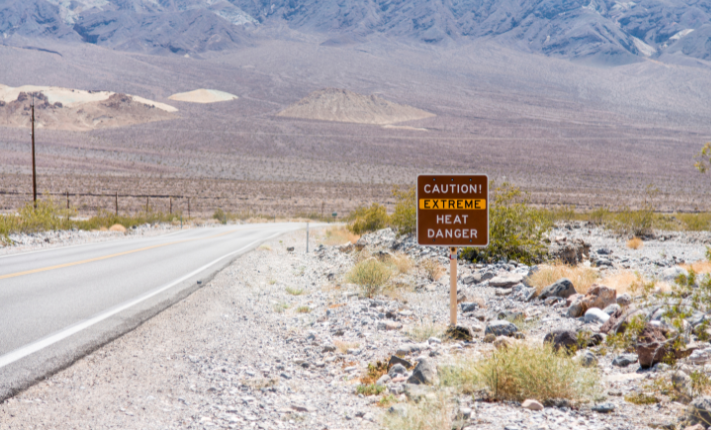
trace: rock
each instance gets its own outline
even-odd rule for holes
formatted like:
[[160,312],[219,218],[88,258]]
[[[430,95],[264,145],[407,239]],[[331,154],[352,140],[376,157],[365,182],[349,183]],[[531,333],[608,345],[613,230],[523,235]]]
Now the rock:
[[436,337],[430,337],[427,341],[428,344],[440,344],[442,343],[441,339],[440,339]]
[[585,297],[585,295],[577,293],[566,298],[565,303],[565,305],[569,307],[570,306],[574,303],[581,300]]
[[525,337],[524,333],[520,332],[516,332],[513,337],[516,339],[520,340],[525,339]]
[[422,348],[419,344],[407,343],[409,344],[404,344],[397,347],[395,355],[399,356],[408,355],[422,350]]
[[535,411],[539,411],[544,409],[543,405],[539,402],[535,400],[531,399],[525,399],[521,406],[523,407],[523,408]]
[[678,266],[674,266],[676,267],[668,268],[662,271],[661,276],[661,280],[671,284],[675,283],[677,278],[682,275],[686,277],[689,275],[688,271]]
[[497,349],[507,348],[513,344],[513,341],[508,338],[509,337],[500,336],[495,339],[493,343],[494,347]]
[[540,299],[546,299],[550,297],[557,297],[566,298],[577,293],[571,281],[566,278],[562,278],[551,285],[543,289],[543,290],[539,296]]
[[579,347],[578,342],[578,338],[577,333],[571,330],[557,330],[547,334],[544,338],[544,343],[551,343],[556,351],[561,350],[559,349],[564,348],[569,351],[575,350]]
[[489,286],[500,288],[508,288],[512,287],[517,284],[521,283],[525,279],[525,274],[513,273],[497,276],[489,280]]
[[465,407],[460,407],[458,415],[464,420],[469,420],[471,417],[472,413],[472,409]]
[[286,248],[287,252],[293,252],[295,248],[293,247],[288,247]]
[[704,349],[698,349],[692,352],[687,359],[688,362],[694,364],[699,365],[704,364],[711,361],[711,348]]
[[704,426],[711,422],[711,396],[701,396],[692,400],[692,401],[688,410],[688,419],[693,425],[698,423]]
[[335,352],[337,348],[333,345],[325,345],[322,351],[325,353],[331,352]]
[[487,334],[486,334],[483,339],[483,342],[488,343],[493,343],[496,339],[497,338],[495,334],[491,333]]
[[305,405],[301,404],[292,404],[291,407],[294,411],[301,412],[308,412],[310,413],[316,411],[316,410],[317,409],[312,406]]
[[585,323],[603,324],[611,317],[599,308],[590,308],[585,312],[584,319]]
[[593,262],[596,267],[613,267],[613,265],[612,261],[606,258],[599,258]]
[[405,404],[395,404],[388,409],[388,413],[390,414],[399,416],[403,418],[406,418],[408,414],[408,410]]
[[512,298],[516,300],[527,302],[533,300],[537,295],[536,289],[528,287],[522,283],[512,286]]
[[395,321],[380,321],[382,322],[378,322],[377,326],[378,330],[398,330],[402,328],[404,326],[400,323]]
[[597,404],[591,407],[591,411],[592,410],[599,413],[609,413],[614,411],[616,406],[612,403],[607,403]]
[[498,297],[502,297],[511,295],[512,291],[511,289],[498,289],[495,291],[495,295]]
[[580,360],[582,365],[585,367],[591,367],[597,365],[598,361],[596,356],[590,351],[583,351],[580,356]]
[[508,321],[504,320],[500,320],[496,321],[493,321],[488,324],[485,330],[485,334],[492,334],[496,336],[511,336],[519,330],[514,324]]
[[390,359],[388,365],[390,367],[399,364],[403,366],[407,369],[411,368],[413,366],[412,363],[397,356],[393,355]]
[[[707,428],[702,425],[703,424],[698,423],[697,424],[687,427],[683,430],[704,430]],[[672,423],[669,424],[671,425],[667,424],[666,426],[660,426],[656,428],[662,428],[674,430],[677,427]]]
[[600,327],[600,332],[604,333],[615,334],[623,333],[631,320],[638,315],[642,313],[641,310],[635,309],[629,309],[626,311],[613,314],[607,322]]
[[617,304],[621,306],[622,307],[628,307],[632,302],[632,297],[627,293],[625,293],[617,297]]
[[566,264],[575,265],[581,262],[590,255],[590,245],[581,239],[575,239],[568,241],[554,241],[549,249],[549,254],[552,260],[558,260]]
[[483,332],[485,328],[482,325],[474,323],[470,326],[472,332]]
[[432,360],[423,358],[419,360],[419,361],[412,374],[407,381],[408,384],[430,384],[434,383],[437,377],[437,369],[435,364]]
[[690,377],[684,371],[678,370],[673,372],[671,376],[672,385],[677,395],[678,401],[682,403],[687,404],[691,402],[693,393],[692,388],[692,381]]
[[384,386],[391,380],[391,376],[388,374],[384,374],[386,375],[382,375],[376,382],[376,385],[383,386]]
[[582,301],[583,300],[578,300],[571,304],[568,308],[566,312],[566,315],[571,318],[576,318],[580,317],[584,315],[585,311]]
[[393,378],[397,375],[403,375],[407,373],[407,368],[401,364],[397,364],[393,365],[388,372],[387,376],[388,375],[392,378]]
[[355,247],[352,243],[348,243],[338,247],[338,250],[341,252],[346,253],[350,253],[354,251]]
[[614,358],[612,362],[612,366],[625,367],[638,361],[638,355],[630,353],[621,354]]
[[621,312],[622,309],[619,304],[615,303],[610,305],[603,309],[603,312],[609,316],[611,316],[617,313],[617,312]]
[[588,292],[583,299],[583,303],[587,309],[594,308],[604,309],[608,306],[616,303],[617,293],[614,289],[601,285],[593,284]]
[[638,338],[636,346],[636,352],[639,358],[639,363],[642,368],[648,368],[661,361],[671,352],[671,343],[665,335],[665,330],[658,326],[647,323]]
[[479,307],[478,303],[461,303],[460,306],[462,310],[462,314],[463,313],[473,312],[476,311]]
[[477,274],[473,275],[467,276],[462,279],[462,283],[465,285],[469,285],[481,282],[481,276],[480,274]]

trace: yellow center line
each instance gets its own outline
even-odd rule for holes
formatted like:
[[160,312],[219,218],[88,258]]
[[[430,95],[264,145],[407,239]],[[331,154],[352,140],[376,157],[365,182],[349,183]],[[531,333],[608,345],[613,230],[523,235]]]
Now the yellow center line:
[[234,230],[203,238],[181,240],[163,244],[151,246],[133,250],[95,258],[52,266],[4,275],[0,275],[0,280],[38,273],[53,270],[75,266],[122,256],[130,254],[149,250],[185,242],[200,240],[212,239],[236,232],[238,230]]

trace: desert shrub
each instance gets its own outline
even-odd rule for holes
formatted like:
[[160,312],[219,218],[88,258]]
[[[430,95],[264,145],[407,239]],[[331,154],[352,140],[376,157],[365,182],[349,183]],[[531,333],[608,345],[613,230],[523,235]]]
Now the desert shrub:
[[294,296],[298,296],[304,294],[305,290],[302,288],[287,287],[285,290],[287,293],[288,294]]
[[659,399],[655,396],[641,392],[634,392],[624,396],[625,401],[633,404],[640,405],[646,405],[659,403]]
[[631,249],[635,250],[640,249],[643,245],[643,240],[637,237],[635,237],[627,241],[626,246]]
[[401,253],[394,253],[390,259],[390,263],[396,268],[399,273],[404,274],[408,273],[414,266],[414,261],[407,254]]
[[356,264],[347,275],[347,280],[359,286],[363,295],[371,298],[378,294],[391,277],[391,270],[383,263],[374,259],[369,259]]
[[385,391],[386,387],[382,385],[378,385],[374,384],[361,384],[357,386],[356,391],[357,394],[361,394],[365,396],[369,396],[378,395]]
[[385,206],[375,203],[374,203],[369,207],[363,206],[356,208],[350,216],[351,221],[347,227],[350,232],[359,235],[384,228],[389,224],[389,218]]
[[477,362],[475,367],[480,383],[487,388],[492,399],[520,401],[530,398],[544,402],[554,399],[585,400],[597,396],[599,392],[598,375],[594,369],[583,367],[578,361],[571,357],[564,350],[557,351],[549,344],[530,346],[519,344],[514,345],[494,351],[492,355]]
[[481,387],[480,375],[478,369],[478,361],[470,357],[460,357],[452,363],[443,365],[438,368],[439,382],[441,386],[452,388],[457,392],[467,394],[471,394]]
[[427,277],[430,281],[436,281],[442,277],[445,272],[445,268],[437,260],[433,259],[425,259],[420,262],[419,266],[425,273]]
[[465,248],[462,252],[462,257],[468,260],[484,262],[491,262],[502,259],[521,261],[528,264],[541,261],[547,253],[547,245],[543,244],[543,239],[553,226],[553,219],[550,212],[531,207],[519,189],[509,184],[505,183],[495,189],[490,198],[489,217],[490,217],[489,244],[486,248]]
[[360,236],[355,234],[351,232],[347,229],[343,227],[335,227],[327,230],[324,235],[323,242],[326,245],[332,246],[335,245],[341,245],[347,243],[356,243]]
[[540,265],[539,270],[533,273],[528,279],[529,284],[536,289],[539,294],[545,287],[554,283],[562,278],[568,278],[573,284],[577,292],[584,294],[588,291],[592,284],[596,282],[599,276],[597,272],[590,268],[582,266],[571,266],[559,263],[547,265]]
[[311,309],[307,306],[299,306],[296,310],[297,313],[310,313],[311,311]]
[[368,367],[364,375],[360,379],[360,383],[364,385],[374,384],[377,380],[388,372],[388,361],[378,361],[374,363],[368,363]]
[[333,341],[334,345],[341,354],[345,354],[350,349],[354,349],[359,347],[358,343],[345,342],[337,340]]
[[451,402],[447,397],[445,393],[436,393],[435,398],[430,398],[426,397],[417,403],[404,405],[405,411],[401,414],[389,414],[384,417],[384,426],[389,430],[447,430],[452,429],[453,419],[453,406]]
[[227,215],[221,208],[217,208],[213,214],[213,219],[219,220],[218,221],[223,224],[226,224],[228,220]]
[[391,218],[391,224],[397,229],[398,233],[402,235],[414,233],[416,228],[416,210],[417,206],[416,195],[416,189],[414,186],[404,191],[397,188],[393,189],[393,195],[396,201],[394,213]]

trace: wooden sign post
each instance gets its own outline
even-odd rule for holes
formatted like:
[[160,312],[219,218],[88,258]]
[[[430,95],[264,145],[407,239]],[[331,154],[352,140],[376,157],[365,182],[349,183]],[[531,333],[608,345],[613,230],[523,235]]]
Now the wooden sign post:
[[419,175],[417,179],[417,240],[420,245],[449,247],[450,251],[450,322],[453,327],[457,325],[457,247],[484,247],[488,245],[489,237],[488,194],[488,177],[484,175],[460,175]]

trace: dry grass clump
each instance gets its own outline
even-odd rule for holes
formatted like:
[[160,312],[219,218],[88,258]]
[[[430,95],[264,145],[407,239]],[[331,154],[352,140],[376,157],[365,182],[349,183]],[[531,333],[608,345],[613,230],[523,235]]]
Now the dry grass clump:
[[389,430],[438,430],[451,429],[453,422],[453,406],[446,393],[440,392],[433,399],[426,397],[417,403],[405,405],[405,411],[401,414],[387,414],[384,420],[385,427]]
[[297,313],[310,313],[311,311],[311,309],[307,306],[299,306],[296,310]]
[[697,274],[706,274],[711,273],[711,262],[706,260],[701,260],[703,261],[699,261],[689,264],[684,264],[680,266],[688,271],[692,269]]
[[643,240],[637,237],[635,237],[627,241],[626,246],[631,249],[635,250],[639,249],[643,247]]
[[285,290],[287,293],[288,294],[294,296],[299,296],[303,294],[304,294],[305,290],[300,288],[287,287]]
[[322,243],[329,246],[340,245],[347,243],[356,243],[360,236],[351,232],[345,227],[334,227],[326,230]]
[[529,277],[528,281],[532,287],[536,288],[538,294],[546,287],[554,283],[562,278],[567,278],[572,282],[577,292],[583,294],[587,293],[593,283],[597,282],[599,275],[594,269],[582,266],[571,266],[559,263],[551,265],[543,265],[539,266],[539,270]]
[[348,281],[359,286],[363,295],[370,298],[374,297],[381,291],[383,287],[389,280],[392,274],[390,268],[383,263],[374,259],[369,259],[356,264],[347,275]]
[[432,337],[436,337],[441,338],[447,328],[442,324],[438,324],[432,321],[423,321],[408,329],[405,334],[411,339],[417,342],[423,342]]
[[272,249],[269,245],[263,244],[258,247],[259,250],[267,251],[271,251]]
[[126,233],[126,229],[123,225],[119,224],[113,224],[108,230],[112,232]]
[[[505,400],[522,401],[529,398],[544,402],[553,399],[584,400],[596,397],[599,393],[599,376],[595,369],[583,367],[579,362],[562,350],[556,352],[550,344],[532,346],[521,344],[513,344],[508,347],[496,350],[487,358],[468,364],[473,368],[464,375],[476,375],[480,384],[487,388],[491,397],[496,400]],[[476,379],[468,383],[475,384]]]
[[437,261],[433,259],[426,259],[420,262],[419,266],[425,273],[428,278],[429,279],[434,282],[441,278],[445,272],[445,268]]
[[350,349],[354,349],[359,347],[359,343],[344,342],[339,340],[335,340],[334,345],[341,354],[345,354]]
[[396,253],[392,255],[390,260],[400,274],[407,274],[414,266],[414,262],[411,257],[406,254],[402,253]]

